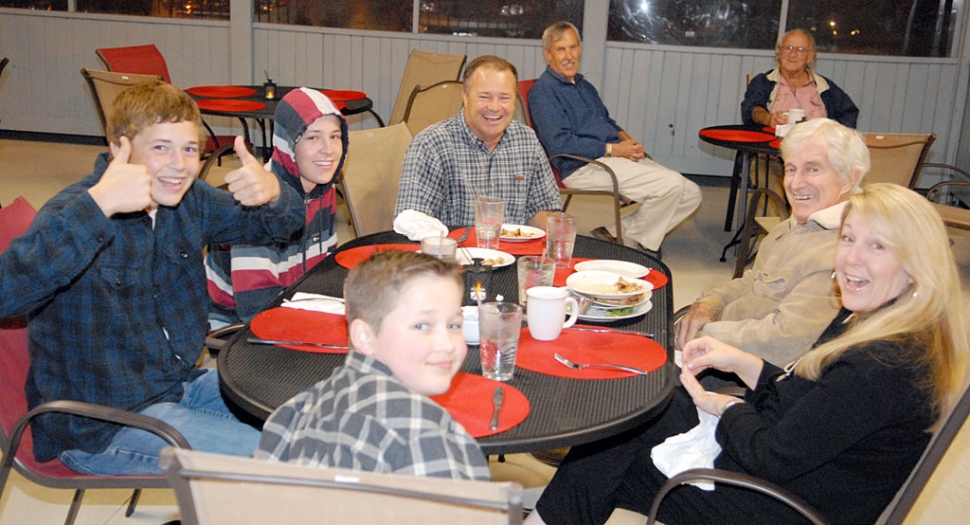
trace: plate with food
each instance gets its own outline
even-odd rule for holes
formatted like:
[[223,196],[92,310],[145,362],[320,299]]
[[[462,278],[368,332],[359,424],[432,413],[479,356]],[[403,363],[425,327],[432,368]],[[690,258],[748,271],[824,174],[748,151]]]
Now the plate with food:
[[649,268],[635,263],[617,260],[589,260],[575,264],[575,271],[606,271],[618,274],[626,278],[642,279],[650,272]]
[[632,306],[637,306],[651,300],[652,296],[652,292],[648,291],[641,294],[615,299],[604,298],[596,296],[591,296],[580,294],[589,299],[592,307],[603,309],[617,309],[628,308]]
[[500,240],[508,242],[523,242],[541,239],[546,235],[545,231],[540,228],[525,225],[507,224],[503,224],[500,234]]
[[578,319],[589,322],[607,322],[634,318],[648,313],[652,308],[652,301],[647,300],[639,305],[616,309],[604,309],[597,306],[592,306],[584,313],[578,315]]
[[616,273],[598,270],[590,270],[575,272],[567,278],[566,283],[567,287],[576,292],[601,299],[621,299],[642,294],[653,289],[652,284],[641,279],[627,278]]
[[462,266],[474,264],[471,259],[478,258],[484,259],[482,265],[497,268],[508,266],[515,262],[515,256],[503,251],[481,248],[462,248],[457,251],[457,260]]

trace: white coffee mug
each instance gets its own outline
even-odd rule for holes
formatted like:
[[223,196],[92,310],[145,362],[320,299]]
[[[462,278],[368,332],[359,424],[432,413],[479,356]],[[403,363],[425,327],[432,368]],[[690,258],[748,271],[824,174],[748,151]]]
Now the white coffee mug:
[[[574,325],[578,317],[578,305],[576,299],[570,295],[565,289],[549,286],[535,286],[527,290],[528,301],[527,316],[527,322],[530,333],[535,340],[547,341],[556,340],[563,329]],[[563,322],[567,310],[567,304],[571,304],[569,319]]]
[[789,110],[784,114],[787,116],[789,124],[795,124],[802,121],[806,119],[806,110],[798,108],[794,108]]
[[464,340],[467,344],[478,345],[480,340],[479,323],[479,315],[478,306],[463,306],[462,309],[463,317],[462,332]]

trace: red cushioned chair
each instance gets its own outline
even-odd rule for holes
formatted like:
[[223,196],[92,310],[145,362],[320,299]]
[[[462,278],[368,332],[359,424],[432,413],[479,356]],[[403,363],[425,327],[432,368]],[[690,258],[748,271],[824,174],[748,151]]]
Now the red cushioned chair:
[[[154,44],[130,46],[111,48],[100,48],[95,51],[105,64],[108,70],[112,72],[131,73],[146,75],[159,75],[165,82],[172,83],[165,59]],[[209,125],[203,121],[209,136],[202,155],[207,156],[228,145],[232,146],[235,137],[230,135],[226,136],[217,136]],[[219,166],[221,166],[221,157],[217,157]],[[228,153],[232,153],[231,147]],[[244,126],[245,122],[240,119]]]
[[[3,491],[12,468],[30,481],[51,488],[75,489],[75,494],[64,525],[71,525],[75,521],[85,490],[89,488],[110,488],[135,489],[125,515],[130,516],[134,510],[142,488],[169,488],[169,483],[165,476],[96,476],[80,474],[68,468],[56,459],[41,463],[34,458],[32,436],[28,424],[39,415],[51,412],[69,413],[137,427],[154,433],[175,447],[190,448],[182,435],[170,425],[150,417],[109,407],[71,401],[55,401],[43,404],[29,411],[24,388],[29,364],[26,318],[0,319],[0,450],[3,456],[0,462],[0,496]],[[22,197],[0,210],[0,253],[6,250],[12,240],[26,231],[36,212]]]
[[[590,195],[607,196],[613,199],[614,214],[616,233],[615,237],[618,244],[623,244],[621,217],[621,209],[636,202],[620,194],[616,175],[610,167],[598,160],[570,154],[558,154],[550,157],[550,161],[558,157],[569,158],[596,165],[604,169],[611,178],[613,186],[612,190],[584,190],[568,188],[563,183],[560,175],[556,169],[550,164],[561,194],[567,196],[562,209],[566,211],[573,195]],[[518,81],[519,102],[527,123],[530,127],[533,125],[528,105],[528,95],[536,81],[535,79]]]

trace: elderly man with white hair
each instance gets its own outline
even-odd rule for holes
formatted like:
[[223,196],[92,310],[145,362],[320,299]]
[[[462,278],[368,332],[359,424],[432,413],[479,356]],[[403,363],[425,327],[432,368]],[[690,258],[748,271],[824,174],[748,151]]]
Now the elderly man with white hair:
[[806,353],[839,310],[832,283],[832,262],[842,213],[850,194],[858,192],[861,181],[870,166],[869,152],[862,136],[858,132],[830,119],[814,119],[796,125],[782,142],[781,150],[784,161],[784,189],[791,207],[791,217],[774,228],[763,241],[752,267],[740,277],[701,295],[677,324],[675,346],[680,351],[689,340],[706,335],[742,349],[781,367]]

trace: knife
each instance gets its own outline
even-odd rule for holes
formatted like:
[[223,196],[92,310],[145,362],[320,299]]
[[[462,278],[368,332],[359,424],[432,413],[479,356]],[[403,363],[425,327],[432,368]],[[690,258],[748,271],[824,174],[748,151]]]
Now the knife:
[[654,334],[650,333],[634,331],[629,331],[605,328],[598,328],[582,326],[573,326],[568,328],[572,330],[584,331],[602,333],[612,333],[636,335],[652,339],[654,339]]
[[347,346],[331,344],[281,340],[264,339],[253,337],[247,338],[247,342],[254,344],[273,345],[286,345],[307,346],[327,348],[338,349],[347,349]]
[[500,386],[493,391],[493,413],[489,428],[492,430],[497,430],[499,425],[499,414],[503,403],[504,395],[504,388]]

